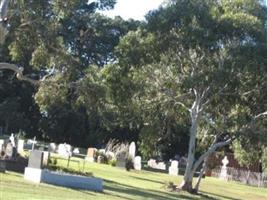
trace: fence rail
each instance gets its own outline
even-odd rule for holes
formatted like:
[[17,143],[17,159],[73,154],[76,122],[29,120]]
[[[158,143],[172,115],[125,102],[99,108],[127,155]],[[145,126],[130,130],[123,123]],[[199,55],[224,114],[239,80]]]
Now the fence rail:
[[[227,178],[225,178],[229,181],[237,181],[248,185],[262,187],[267,187],[267,174],[265,173],[252,172],[248,170],[241,170],[229,167],[228,169],[227,167]],[[220,178],[221,170],[220,168],[216,168],[212,170],[212,172],[211,176],[214,177]]]

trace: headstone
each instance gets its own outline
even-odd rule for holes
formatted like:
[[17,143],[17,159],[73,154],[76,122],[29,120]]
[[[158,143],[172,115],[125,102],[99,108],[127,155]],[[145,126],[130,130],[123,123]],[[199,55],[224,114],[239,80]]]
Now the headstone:
[[116,161],[116,165],[117,167],[121,167],[125,168],[126,164],[126,152],[121,152],[121,153],[117,155]]
[[129,155],[131,158],[135,158],[136,147],[135,142],[131,142],[130,146],[129,147]]
[[169,168],[169,174],[172,175],[176,175],[177,177],[178,173],[178,161],[174,160],[171,162],[171,166]]
[[154,168],[156,165],[156,160],[154,159],[149,159],[147,165],[152,168]]
[[42,151],[34,150],[32,151],[31,152],[29,158],[28,166],[29,168],[42,169],[43,167],[43,153]]
[[5,151],[6,152],[6,156],[10,159],[11,159],[14,153],[13,151],[14,151],[13,147],[10,141],[9,143],[7,143]]
[[148,166],[155,169],[166,170],[166,164],[163,162],[158,162],[154,159],[150,159],[147,164]]
[[141,157],[140,156],[136,156],[134,159],[134,169],[137,170],[141,170]]
[[18,140],[17,150],[19,154],[20,153],[24,152],[24,140]]
[[6,167],[6,161],[4,160],[0,160],[0,172],[5,173]]
[[80,153],[79,148],[74,148],[73,153],[74,154],[79,154]]
[[14,134],[12,133],[10,137],[9,138],[9,139],[11,143],[12,147],[16,147]]
[[227,166],[229,162],[228,158],[227,157],[226,155],[222,161],[223,166],[221,168],[221,172],[219,178],[223,180],[227,180]]
[[4,141],[3,139],[0,139],[0,151],[4,150],[3,149]]
[[49,152],[55,153],[57,148],[57,145],[54,143],[50,143],[48,149]]
[[71,146],[69,144],[63,143],[65,144],[59,144],[58,149],[58,154],[61,156],[66,157],[70,157],[71,155]]
[[31,139],[26,142],[31,145],[31,150],[34,150],[35,146],[35,144],[37,144],[36,138],[35,136],[33,140],[31,140]]
[[156,167],[156,169],[165,170],[166,170],[166,164],[163,162],[159,162]]
[[50,156],[50,152],[46,151],[43,151],[43,166],[48,166]]
[[95,148],[88,148],[87,153],[87,155],[86,160],[90,162],[94,162],[95,161],[94,158],[95,160],[95,155],[97,151],[97,149]]

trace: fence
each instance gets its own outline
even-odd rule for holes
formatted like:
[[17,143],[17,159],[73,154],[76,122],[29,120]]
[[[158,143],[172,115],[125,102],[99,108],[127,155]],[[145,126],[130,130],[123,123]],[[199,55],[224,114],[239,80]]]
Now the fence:
[[[267,187],[267,175],[266,173],[262,173],[254,172],[246,170],[242,170],[233,168],[228,167],[230,168],[227,168],[227,178],[225,178],[229,181],[237,181],[248,185],[262,187]],[[221,170],[220,168],[216,168],[212,170],[212,172],[211,176],[215,177],[220,178]]]

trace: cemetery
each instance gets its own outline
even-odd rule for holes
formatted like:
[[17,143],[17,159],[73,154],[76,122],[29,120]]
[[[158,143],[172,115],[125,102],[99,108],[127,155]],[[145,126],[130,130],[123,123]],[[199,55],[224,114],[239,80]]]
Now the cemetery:
[[77,0],[0,0],[0,200],[85,200],[90,199],[127,200],[267,200],[267,22],[267,0]]
[[[69,145],[64,143],[60,144],[51,143],[46,145],[40,141],[36,141],[30,146],[23,140],[13,141],[13,134],[7,140],[2,141],[2,153],[6,156],[2,156],[0,162],[1,172],[7,178],[15,175],[14,172],[19,173],[17,179],[24,184],[29,185],[40,185],[41,188],[50,185],[54,187],[60,186],[61,190],[65,190],[62,188],[70,188],[77,192],[81,191],[96,192],[100,194],[99,199],[101,199],[101,192],[105,196],[106,191],[112,190],[119,182],[114,185],[112,180],[126,181],[129,186],[135,184],[142,188],[141,181],[143,180],[142,184],[155,182],[158,185],[165,188],[163,196],[146,191],[145,194],[149,197],[154,195],[158,199],[173,199],[169,196],[171,192],[168,188],[168,182],[176,182],[183,176],[179,171],[184,169],[184,158],[180,159],[181,165],[176,159],[169,162],[158,162],[152,158],[145,162],[142,162],[142,156],[136,156],[137,153],[135,141],[128,144],[116,144],[114,140],[108,143],[106,149],[98,149],[91,147],[88,148],[86,154],[81,154],[82,148],[74,148]],[[218,178],[211,178],[212,173],[203,179],[204,188],[209,187],[204,185],[210,182],[216,182],[220,184],[226,183],[230,185],[229,191],[231,187],[240,187],[245,189],[247,183],[244,182],[243,186],[234,182],[230,177],[229,171],[227,167],[229,163],[226,155],[221,161],[220,170],[219,175],[212,175]],[[24,170],[23,172],[17,168],[9,168],[5,165],[11,161],[15,163],[20,163],[14,165],[22,165],[18,159],[20,156],[19,151],[27,161],[27,165],[23,164]],[[231,197],[226,195],[214,193],[210,193],[206,190],[202,190],[200,194],[203,194],[202,199],[217,199]],[[262,198],[267,197],[266,193],[261,193],[262,188],[267,187],[267,180],[264,173],[261,177],[262,182],[257,185],[258,189],[252,189],[259,192],[259,200],[262,194]],[[117,194],[122,199],[128,195],[126,191]],[[132,164],[130,168],[127,167],[128,158],[132,158]],[[17,153],[10,153],[10,146],[14,145],[13,151]],[[24,143],[18,152],[18,143]],[[116,165],[109,163],[109,160],[115,160]],[[105,173],[106,170],[113,174],[111,176]],[[134,179],[127,182],[122,176],[128,179]],[[144,190],[137,186],[136,190]],[[188,196],[184,199],[191,199],[192,197]],[[40,150],[45,146],[46,151]],[[9,191],[6,195],[13,195]],[[248,195],[242,199],[249,199]],[[178,192],[176,197],[180,198]],[[142,199],[142,194],[139,199]],[[27,195],[34,195],[29,193]]]

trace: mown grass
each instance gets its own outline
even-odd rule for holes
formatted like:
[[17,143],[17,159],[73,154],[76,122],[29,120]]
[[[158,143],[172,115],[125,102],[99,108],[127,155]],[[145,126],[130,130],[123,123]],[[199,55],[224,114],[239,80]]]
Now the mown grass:
[[[201,194],[197,196],[182,192],[180,193],[167,191],[164,187],[166,183],[171,181],[178,185],[182,178],[179,176],[170,176],[166,174],[144,171],[133,171],[127,172],[126,170],[113,167],[107,165],[92,163],[86,163],[83,171],[90,172],[93,176],[102,178],[104,181],[104,192],[102,193],[58,187],[46,184],[42,184],[38,185],[28,182],[23,179],[23,175],[14,173],[0,174],[0,200],[85,200],[89,199],[98,200],[102,199],[105,200],[175,200],[179,199],[190,200],[200,199],[207,200],[209,199],[214,200],[220,199],[235,200],[239,199],[250,200],[267,200],[267,189],[246,186],[233,182],[226,182],[218,180],[214,178],[205,178],[201,185]],[[69,167],[73,169],[78,169],[83,170],[83,162],[71,162]],[[66,161],[62,160],[58,160],[58,165],[66,166]]]

